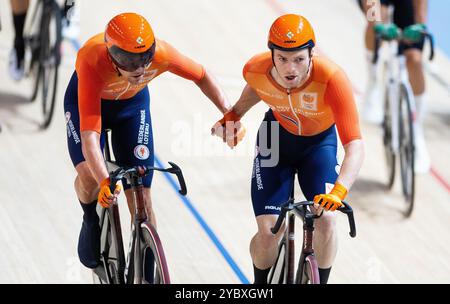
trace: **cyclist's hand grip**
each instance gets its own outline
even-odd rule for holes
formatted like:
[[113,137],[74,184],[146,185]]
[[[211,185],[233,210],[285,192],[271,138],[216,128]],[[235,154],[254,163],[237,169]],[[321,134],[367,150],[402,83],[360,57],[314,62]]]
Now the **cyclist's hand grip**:
[[347,214],[348,216],[349,223],[350,227],[350,233],[349,233],[352,238],[356,237],[356,230],[354,218],[353,212]]
[[171,162],[167,162],[172,166],[172,170],[171,168],[170,172],[176,174],[177,177],[180,185],[180,188],[179,193],[184,196],[187,194],[187,190],[185,182],[181,169],[175,164]]
[[429,60],[432,61],[434,57],[434,40],[433,35],[430,34],[430,33],[426,33],[424,34],[427,39],[428,37],[428,39],[430,43],[430,55]]
[[344,206],[346,206],[339,209],[338,210],[346,214],[348,217],[350,229],[350,233],[349,233],[352,238],[356,237],[356,227],[354,219],[353,211],[350,205],[343,201]]
[[114,193],[116,186],[117,182],[118,182],[122,179],[123,175],[123,170],[124,169],[120,168],[115,171],[111,173],[110,174],[110,186],[111,193]]
[[287,209],[282,208],[282,210],[279,216],[278,217],[277,221],[274,227],[272,228],[271,229],[272,234],[277,234],[280,229],[281,226],[286,215],[287,211]]

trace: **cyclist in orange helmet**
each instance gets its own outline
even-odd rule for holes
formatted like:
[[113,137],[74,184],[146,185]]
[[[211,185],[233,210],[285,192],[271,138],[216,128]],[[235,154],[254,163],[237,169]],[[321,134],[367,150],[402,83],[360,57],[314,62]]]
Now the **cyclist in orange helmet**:
[[[111,59],[115,66],[125,72],[124,74],[144,68],[149,64],[154,55],[156,47],[155,37],[152,29],[150,25],[143,17],[136,14],[122,14],[112,19],[108,24],[104,36],[106,45]],[[137,80],[134,75],[131,79],[133,82]]]
[[[238,136],[242,125],[237,123],[249,109],[262,100],[271,108],[266,113],[258,133],[251,185],[251,196],[258,229],[250,244],[250,252],[254,267],[255,283],[267,283],[267,276],[276,259],[278,242],[283,232],[282,229],[275,237],[269,229],[274,226],[280,210],[280,204],[288,200],[293,190],[295,173],[298,172],[298,180],[302,191],[307,200],[316,202],[313,212],[324,212],[321,218],[316,221],[314,245],[318,263],[321,283],[327,283],[337,249],[337,237],[335,231],[335,216],[333,211],[342,206],[342,201],[353,184],[362,164],[364,149],[359,127],[358,116],[351,85],[342,69],[328,59],[313,55],[316,39],[312,26],[306,18],[300,15],[290,14],[278,17],[270,28],[268,39],[269,52],[256,55],[248,61],[243,70],[243,75],[247,83],[239,99],[229,112],[213,126],[212,133],[231,140],[227,141],[236,145],[242,138]],[[345,152],[342,168],[337,162],[337,142],[336,127]]]
[[[96,210],[97,202],[106,209],[116,199],[121,190],[118,184],[112,194],[109,188],[110,183],[102,152],[104,145],[105,129],[112,129],[112,145],[115,158],[118,163],[129,166],[144,165],[153,165],[154,161],[153,144],[148,83],[161,74],[168,71],[194,82],[222,113],[226,112],[230,107],[225,95],[211,74],[201,65],[180,53],[167,42],[155,38],[152,28],[144,17],[135,13],[123,13],[112,18],[105,31],[90,38],[78,52],[75,69],[66,91],[64,106],[67,125],[67,137],[69,153],[77,174],[75,181],[75,190],[84,212],[82,226],[79,237],[78,252],[80,260],[85,267],[94,268],[99,264],[100,250],[100,237],[99,220]],[[151,221],[156,225],[150,194],[152,174],[143,179],[146,209],[152,216]],[[129,187],[124,180],[122,182],[128,202],[132,202],[132,194]]]

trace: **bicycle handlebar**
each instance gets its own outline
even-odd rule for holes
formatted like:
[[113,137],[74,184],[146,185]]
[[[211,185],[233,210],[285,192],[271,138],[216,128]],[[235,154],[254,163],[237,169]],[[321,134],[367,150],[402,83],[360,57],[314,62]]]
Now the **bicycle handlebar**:
[[352,238],[356,237],[356,226],[354,218],[353,210],[351,206],[347,203],[344,201],[341,202],[345,205],[344,206],[336,210],[338,210],[347,215],[350,228],[350,230],[349,234]]
[[[420,32],[422,33],[423,37],[429,41],[430,45],[430,54],[429,59],[431,62],[434,58],[434,53],[435,55],[434,48],[434,39],[433,35],[429,32],[425,31]],[[375,48],[372,63],[375,64],[377,63],[379,57],[378,53],[381,43],[382,40],[388,40],[383,38],[381,34],[376,34],[375,37]],[[398,41],[402,40],[402,35],[399,35],[401,36],[395,40],[399,40]]]
[[432,34],[428,32],[425,32],[423,33],[425,38],[428,38],[428,40],[430,43],[430,53],[429,60],[432,61],[434,57],[434,38]]
[[[273,234],[277,234],[280,229],[285,217],[287,212],[292,210],[295,208],[304,207],[314,205],[314,202],[308,201],[293,203],[295,200],[291,199],[283,204],[281,208],[281,212],[274,227],[270,229]],[[349,223],[350,229],[349,235],[353,238],[356,237],[356,227],[353,212],[353,210],[349,204],[344,201],[341,201],[345,206],[340,208],[336,209],[347,215]],[[322,215],[313,215],[312,218],[315,219],[320,217]],[[304,217],[308,217],[306,213]]]
[[281,212],[278,217],[275,226],[271,228],[271,231],[273,235],[277,234],[280,229],[282,223],[286,215],[287,211],[292,210],[293,208],[293,199],[291,199],[285,203],[281,206]]
[[169,168],[160,168],[149,166],[122,167],[121,167],[110,173],[110,182],[111,180],[110,187],[112,193],[115,188],[116,183],[121,180],[124,176],[128,174],[132,176],[142,177],[148,174],[152,171],[156,171],[165,172],[176,175],[181,189],[177,191],[184,196],[187,194],[187,190],[184,178],[181,170],[175,163],[167,162],[172,166]]

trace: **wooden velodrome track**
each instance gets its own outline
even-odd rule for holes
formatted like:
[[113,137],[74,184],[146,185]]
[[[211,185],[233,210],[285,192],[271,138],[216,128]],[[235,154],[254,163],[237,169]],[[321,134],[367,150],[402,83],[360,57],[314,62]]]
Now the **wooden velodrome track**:
[[[218,112],[194,84],[167,73],[150,83],[155,153],[161,162],[173,161],[182,167],[188,186],[188,199],[182,201],[164,175],[154,175],[153,196],[160,235],[163,240],[173,283],[244,283],[254,280],[248,242],[257,230],[250,199],[250,180],[256,131],[267,107],[261,103],[249,112],[243,120],[249,130],[245,139],[235,150],[229,150],[217,139],[209,135],[211,125],[221,117]],[[65,41],[63,45],[64,59],[61,67],[55,118],[48,131],[40,131],[37,125],[40,104],[26,101],[31,85],[25,80],[16,84],[7,75],[8,56],[13,40],[9,1],[0,0],[2,23],[0,57],[0,121],[2,128],[0,140],[0,283],[91,283],[91,273],[78,262],[76,247],[82,216],[73,188],[75,174],[66,147],[66,130],[62,105],[65,88],[73,71],[77,44]],[[339,216],[338,225],[340,244],[330,283],[450,283],[450,199],[448,182],[450,178],[450,107],[448,90],[428,75],[427,80],[430,113],[426,120],[426,133],[433,166],[433,173],[417,176],[416,207],[411,218],[405,220],[400,213],[402,202],[399,185],[391,192],[385,190],[386,175],[380,128],[362,123],[366,147],[365,163],[348,200],[354,206],[358,232],[356,240],[349,237],[346,216]],[[200,0],[184,1],[79,1],[81,14],[79,44],[104,28],[108,20],[119,12],[136,11],[147,17],[159,38],[167,40],[182,52],[203,64],[216,75],[233,104],[243,88],[242,67],[252,55],[266,50],[267,31],[275,18],[285,12],[301,13],[308,17],[314,26],[321,51],[342,66],[353,83],[359,106],[366,81],[366,74],[363,43],[364,17],[353,1],[283,1],[279,0],[217,1]],[[442,77],[450,82],[450,61],[439,52],[433,66]],[[122,208],[123,224],[130,219],[126,208]]]

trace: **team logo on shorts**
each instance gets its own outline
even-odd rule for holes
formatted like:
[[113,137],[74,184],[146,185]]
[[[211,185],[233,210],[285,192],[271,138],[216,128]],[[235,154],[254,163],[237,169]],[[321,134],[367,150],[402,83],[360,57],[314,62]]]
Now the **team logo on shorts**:
[[147,146],[143,145],[139,145],[134,148],[134,153],[135,157],[141,160],[145,160],[149,158],[150,154],[150,152]]
[[66,124],[68,123],[71,118],[71,113],[70,112],[66,112],[65,114]]

